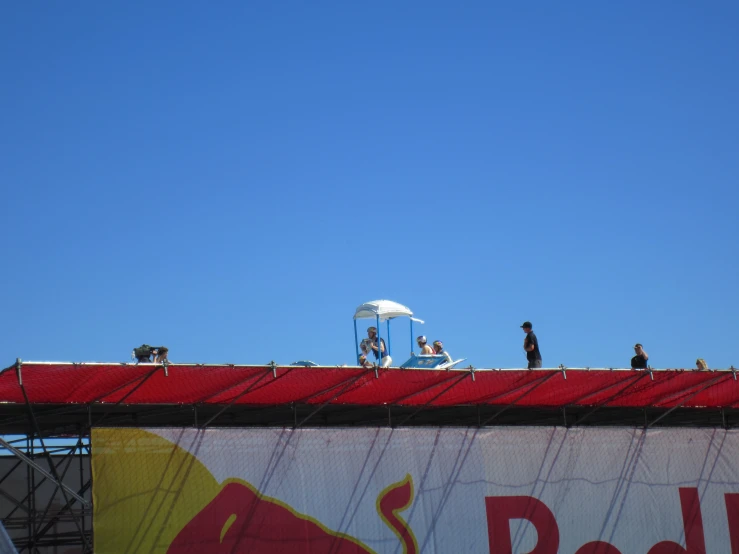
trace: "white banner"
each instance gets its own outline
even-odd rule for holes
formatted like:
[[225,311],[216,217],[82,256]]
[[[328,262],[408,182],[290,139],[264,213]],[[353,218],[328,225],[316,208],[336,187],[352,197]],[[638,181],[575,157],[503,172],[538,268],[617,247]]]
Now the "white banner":
[[[169,553],[208,552],[456,553],[533,554],[739,554],[739,432],[709,429],[663,429],[502,427],[481,429],[364,428],[358,429],[170,429],[144,430],[96,429],[92,437],[97,552],[115,551],[126,525],[132,527],[129,552],[148,542],[141,525],[126,522],[148,507],[125,508],[133,492],[155,487],[143,481],[155,479],[162,490],[158,464],[167,464],[169,473],[178,472],[165,492],[175,499],[196,498],[191,490],[199,486],[197,500],[187,500],[188,513],[176,511],[163,496],[156,512],[183,514],[149,522],[151,535],[165,526],[171,538],[156,537],[156,545]],[[187,464],[148,438],[155,435],[189,453]],[[158,457],[136,460],[126,467],[125,456],[149,449]],[[126,473],[126,490],[116,494],[113,483],[118,471]]]

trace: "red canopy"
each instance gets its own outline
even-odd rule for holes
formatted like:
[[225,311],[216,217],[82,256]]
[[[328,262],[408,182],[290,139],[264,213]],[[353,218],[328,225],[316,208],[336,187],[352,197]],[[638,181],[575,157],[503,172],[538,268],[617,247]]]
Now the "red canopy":
[[427,406],[504,405],[551,407],[577,406],[644,407],[669,408],[679,406],[687,407],[730,408],[739,405],[739,384],[732,371],[706,372],[675,370],[653,371],[589,370],[499,370],[453,371],[379,369],[376,377],[375,370],[350,367],[322,367],[203,365],[172,364],[167,368],[151,365],[80,363],[40,363],[26,362],[18,370],[14,365],[0,372],[0,402],[25,403],[19,380],[19,374],[30,403],[45,404],[119,403],[124,404],[233,404],[248,405],[316,404]]

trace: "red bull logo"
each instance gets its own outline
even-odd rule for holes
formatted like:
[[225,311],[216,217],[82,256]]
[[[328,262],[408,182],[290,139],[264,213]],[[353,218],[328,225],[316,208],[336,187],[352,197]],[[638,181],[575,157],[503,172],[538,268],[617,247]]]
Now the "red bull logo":
[[[274,554],[288,552],[294,553],[375,554],[373,550],[351,536],[332,531],[315,519],[300,513],[279,500],[261,495],[248,483],[238,480],[228,480],[223,486],[217,496],[194,517],[178,534],[167,550],[168,554],[198,554],[205,552],[216,554]],[[378,495],[376,506],[379,516],[397,536],[402,545],[404,554],[418,554],[417,542],[406,522],[399,514],[410,506],[413,500],[413,484],[411,476],[407,475],[403,480],[389,486]]]
[[[95,551],[109,553],[187,554],[191,553],[268,554],[285,552],[312,554],[377,554],[358,538],[331,529],[316,518],[300,512],[281,500],[264,495],[248,482],[233,478],[219,483],[205,465],[187,449],[196,450],[200,435],[192,435],[191,439],[178,439],[181,446],[147,431],[135,429],[95,429],[93,461],[95,516]],[[414,502],[414,484],[410,474],[403,479],[388,486],[378,494],[375,506],[379,523],[384,523],[396,536],[404,554],[419,554],[416,538],[402,514]],[[326,491],[327,505],[331,506],[330,491]]]

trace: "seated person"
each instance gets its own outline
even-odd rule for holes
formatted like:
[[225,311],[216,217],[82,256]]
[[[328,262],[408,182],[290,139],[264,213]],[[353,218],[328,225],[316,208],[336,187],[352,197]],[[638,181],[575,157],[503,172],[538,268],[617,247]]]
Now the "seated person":
[[647,369],[648,354],[644,351],[642,346],[639,342],[634,346],[635,354],[636,354],[631,360],[631,365],[632,369]]
[[420,355],[434,355],[434,350],[427,344],[427,340],[425,336],[420,336],[417,338],[417,342],[420,349]]
[[376,360],[381,359],[380,367],[389,367],[392,361],[392,359],[387,352],[384,340],[378,337],[377,328],[372,326],[367,329],[371,349]]
[[450,355],[444,350],[442,342],[437,340],[433,344],[433,348],[434,354],[438,355],[442,355],[446,358],[446,362],[450,363],[453,361]]

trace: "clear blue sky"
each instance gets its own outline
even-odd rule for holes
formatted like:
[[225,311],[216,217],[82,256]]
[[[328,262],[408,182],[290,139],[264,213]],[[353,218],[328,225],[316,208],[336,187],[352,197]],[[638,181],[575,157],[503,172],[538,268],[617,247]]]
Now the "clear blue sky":
[[[628,366],[634,342],[642,342],[656,367],[692,367],[699,356],[713,367],[739,366],[738,326],[739,3],[726,1],[462,3],[416,2],[232,2],[4,3],[0,8],[0,179],[3,206],[0,367],[19,357],[28,360],[125,361],[141,342],[169,345],[173,361],[261,363],[311,359],[327,365],[354,362],[352,315],[357,304],[382,297],[409,305],[426,323],[423,332],[478,367],[516,367],[525,364],[520,324],[528,318],[539,336],[545,366]],[[406,322],[395,324],[393,358],[402,362],[409,347]]]

